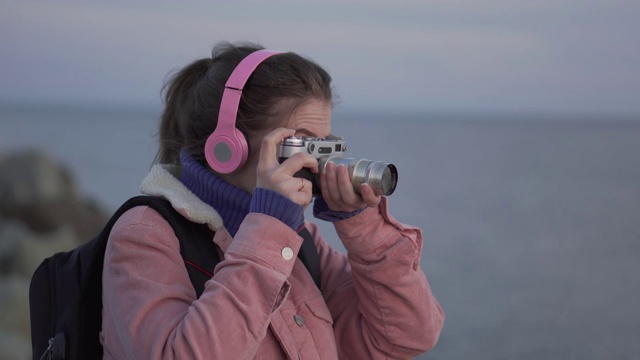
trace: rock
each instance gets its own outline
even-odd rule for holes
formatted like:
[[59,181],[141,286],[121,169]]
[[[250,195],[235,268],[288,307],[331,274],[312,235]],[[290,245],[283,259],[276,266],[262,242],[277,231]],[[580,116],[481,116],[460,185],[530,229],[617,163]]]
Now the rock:
[[27,150],[4,156],[0,163],[0,207],[7,208],[43,203],[48,203],[76,197],[75,187],[68,170],[56,162],[43,152],[35,150]]
[[29,338],[26,338],[8,330],[0,328],[0,350],[0,360],[27,360],[31,359],[31,344]]
[[21,224],[14,222],[0,222],[0,261],[0,275],[18,275],[30,279],[36,269],[45,258],[61,251],[67,251],[75,247],[79,242],[77,238],[76,233],[72,227],[68,225],[62,226],[46,234],[33,232]]
[[[0,329],[9,330],[15,334],[25,338],[30,339],[29,301],[28,297],[29,279],[17,276],[9,276],[0,280],[0,308],[4,309],[0,314]],[[0,347],[1,350],[5,347]]]
[[44,233],[54,231],[61,226],[69,224],[75,231],[78,239],[82,242],[94,237],[107,221],[108,217],[102,209],[92,201],[80,199],[69,171],[63,166],[54,161],[44,153],[36,151],[26,151],[5,156],[0,162],[0,215],[14,219],[18,219],[34,231]]
[[26,237],[28,230],[21,224],[15,221],[8,221],[0,218],[0,278],[1,278],[14,272],[14,260],[20,245],[20,241]]
[[77,238],[81,241],[85,241],[90,239],[95,236],[108,220],[108,216],[94,204],[90,202],[70,199],[64,199],[59,201],[44,203],[24,205],[5,208],[2,214],[6,217],[19,220],[34,231],[44,233],[54,231],[61,226],[70,225],[74,230]]
[[33,234],[23,240],[17,250],[15,266],[14,267],[16,273],[20,275],[31,277],[36,269],[44,259],[58,252],[67,251],[77,246],[78,241],[75,235],[75,231],[69,226],[65,226],[59,228],[55,231],[45,236],[38,234]]

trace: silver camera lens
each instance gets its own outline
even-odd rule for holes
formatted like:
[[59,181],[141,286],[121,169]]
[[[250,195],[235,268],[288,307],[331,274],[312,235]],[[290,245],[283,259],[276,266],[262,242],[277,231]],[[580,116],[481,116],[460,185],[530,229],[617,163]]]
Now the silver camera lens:
[[360,195],[360,185],[366,183],[370,185],[376,195],[391,195],[395,190],[398,179],[398,175],[396,167],[392,164],[385,163],[380,161],[370,161],[366,159],[344,158],[336,156],[328,156],[319,159],[319,172],[323,172],[327,163],[331,162],[337,166],[343,164],[348,169],[354,191]]

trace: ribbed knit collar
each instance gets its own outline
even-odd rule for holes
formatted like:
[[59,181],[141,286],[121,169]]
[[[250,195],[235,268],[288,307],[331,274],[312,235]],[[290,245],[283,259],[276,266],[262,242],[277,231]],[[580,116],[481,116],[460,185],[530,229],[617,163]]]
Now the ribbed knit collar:
[[179,180],[192,192],[203,201],[215,209],[221,215],[225,227],[232,237],[235,235],[245,217],[249,212],[252,194],[238,188],[222,179],[193,159],[185,150],[180,151],[180,158],[183,168]]

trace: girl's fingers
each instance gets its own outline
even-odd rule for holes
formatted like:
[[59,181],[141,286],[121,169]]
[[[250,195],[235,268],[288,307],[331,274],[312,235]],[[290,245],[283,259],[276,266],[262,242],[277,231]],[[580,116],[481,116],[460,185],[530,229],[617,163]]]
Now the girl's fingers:
[[376,195],[370,185],[366,184],[361,184],[360,189],[363,201],[370,207],[377,207],[379,204],[381,200],[382,196],[378,195]]
[[281,164],[280,169],[284,172],[292,176],[298,171],[304,168],[309,168],[313,173],[317,173],[318,169],[318,161],[312,155],[305,153],[298,153],[287,159]]
[[[336,166],[332,163],[327,163],[325,170],[321,175],[321,180],[320,185],[322,192],[323,198],[331,210],[349,212],[360,209],[368,205],[368,203],[364,201],[362,197],[355,192],[352,185],[348,170],[344,165]],[[370,199],[370,203],[374,205],[375,201]],[[371,194],[374,192],[369,188]]]
[[336,168],[337,178],[337,185],[339,193],[343,203],[348,205],[351,207],[362,208],[364,204],[361,197],[356,194],[353,188],[349,174],[347,169],[344,165],[340,165]]
[[272,131],[263,138],[261,145],[257,170],[256,186],[268,189],[275,191],[288,198],[296,203],[306,207],[312,201],[312,185],[310,181],[292,176],[298,171],[305,167],[310,168],[312,172],[318,172],[318,164],[316,159],[311,155],[304,153],[298,153],[281,163],[278,161],[277,154],[278,147],[283,139],[295,134],[295,130],[282,128],[279,128]]
[[262,139],[260,151],[259,156],[259,160],[258,165],[263,168],[269,168],[279,165],[277,157],[278,146],[283,139],[295,135],[295,130],[291,129],[281,128],[277,128],[269,133]]

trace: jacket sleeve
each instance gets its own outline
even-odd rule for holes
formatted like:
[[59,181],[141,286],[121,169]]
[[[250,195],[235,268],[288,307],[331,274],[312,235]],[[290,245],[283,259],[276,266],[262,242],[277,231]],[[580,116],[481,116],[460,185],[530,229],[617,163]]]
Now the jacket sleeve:
[[311,226],[319,248],[322,270],[322,292],[334,320],[334,330],[340,358],[397,359],[412,358],[433,348],[437,341],[444,322],[444,314],[441,307],[432,294],[424,272],[420,269],[420,259],[422,248],[422,233],[420,229],[399,223],[387,213],[387,199],[383,198],[378,208],[370,208],[351,218],[334,223],[338,235],[347,249],[347,257],[331,249],[324,241],[320,240],[315,226]]
[[[285,224],[269,220],[265,215],[250,214],[225,252],[225,260],[216,267],[214,278],[207,283],[202,295],[198,300],[188,277],[179,249],[179,243],[172,229],[156,211],[147,207],[136,207],[123,215],[114,226],[106,250],[103,277],[103,328],[101,339],[105,349],[105,357],[121,359],[202,359],[207,358],[234,359],[253,358],[268,329],[272,314],[277,310],[288,293],[290,286],[288,281],[294,262],[283,258],[282,249],[289,246],[296,254],[303,240]],[[276,239],[269,242],[249,238],[249,234],[255,234],[257,226],[265,238]]]

